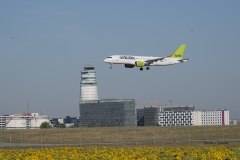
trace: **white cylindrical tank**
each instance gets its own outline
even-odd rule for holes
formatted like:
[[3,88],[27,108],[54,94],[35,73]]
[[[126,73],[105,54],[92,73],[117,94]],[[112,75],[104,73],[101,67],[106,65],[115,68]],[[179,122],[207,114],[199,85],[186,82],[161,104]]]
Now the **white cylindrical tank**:
[[50,123],[49,117],[45,115],[38,116],[40,115],[37,113],[28,113],[26,114],[16,114],[12,116],[0,116],[0,127],[8,129],[16,129],[23,128],[28,129],[35,128],[39,128],[42,123],[44,122],[48,122]]
[[[26,119],[11,119],[6,126],[8,128],[26,128]],[[6,123],[8,120],[7,118],[7,120]]]
[[50,120],[49,119],[41,118],[40,120],[39,118],[36,124],[38,125],[39,128],[40,126],[43,122],[47,122],[50,123]]
[[36,118],[32,118],[29,122],[29,128],[39,128],[43,122],[49,122],[50,124],[50,120],[46,118],[40,117],[34,117]]

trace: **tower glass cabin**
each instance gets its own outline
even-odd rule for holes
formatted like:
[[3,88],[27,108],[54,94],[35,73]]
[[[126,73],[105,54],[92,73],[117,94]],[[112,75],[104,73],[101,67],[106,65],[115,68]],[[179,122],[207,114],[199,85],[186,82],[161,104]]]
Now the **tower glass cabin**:
[[84,66],[84,70],[82,71],[81,72],[80,92],[80,101],[98,100],[97,82],[96,79],[96,73],[94,65],[90,64],[90,62],[88,62],[88,64]]

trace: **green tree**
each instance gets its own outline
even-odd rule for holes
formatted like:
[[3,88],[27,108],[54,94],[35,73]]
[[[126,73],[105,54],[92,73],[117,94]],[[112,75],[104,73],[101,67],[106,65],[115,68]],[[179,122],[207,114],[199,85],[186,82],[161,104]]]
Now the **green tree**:
[[57,121],[55,125],[54,126],[54,127],[59,128],[66,128],[66,125]]
[[43,122],[40,126],[40,128],[51,128],[51,126],[49,122]]

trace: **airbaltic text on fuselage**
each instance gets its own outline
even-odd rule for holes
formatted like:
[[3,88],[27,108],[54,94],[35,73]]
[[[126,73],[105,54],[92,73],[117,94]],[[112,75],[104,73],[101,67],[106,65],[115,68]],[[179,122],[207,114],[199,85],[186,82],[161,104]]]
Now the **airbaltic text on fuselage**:
[[130,59],[135,60],[135,57],[131,56],[119,56],[120,59]]

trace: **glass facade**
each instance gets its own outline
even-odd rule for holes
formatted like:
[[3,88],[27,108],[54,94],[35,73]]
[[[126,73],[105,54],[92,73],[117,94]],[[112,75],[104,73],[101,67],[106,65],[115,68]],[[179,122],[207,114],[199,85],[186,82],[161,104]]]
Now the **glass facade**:
[[150,107],[152,108],[144,108],[144,125],[147,126],[153,126],[158,125],[158,119],[159,121],[158,115],[160,111],[160,108]]
[[89,65],[84,66],[84,71],[81,71],[81,85],[95,85],[97,84],[96,77],[96,71],[94,70],[94,66],[89,64]]
[[66,116],[64,119],[64,124],[71,123],[73,123],[75,125],[79,124],[79,118],[75,117]]
[[135,106],[136,104],[134,99],[103,99],[105,100],[84,101],[80,101],[79,107],[80,113],[80,125],[83,126],[135,126],[137,125],[136,120],[136,111]]
[[144,109],[137,109],[137,126],[144,126]]

